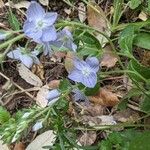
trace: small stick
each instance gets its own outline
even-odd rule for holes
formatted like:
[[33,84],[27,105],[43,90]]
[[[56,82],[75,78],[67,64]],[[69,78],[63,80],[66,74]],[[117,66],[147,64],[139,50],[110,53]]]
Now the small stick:
[[35,97],[28,92],[16,83],[11,80],[5,75],[1,72],[0,71],[0,75],[5,78],[5,79],[9,81],[19,89],[24,92],[27,94],[25,95],[27,95],[32,99],[36,101]]

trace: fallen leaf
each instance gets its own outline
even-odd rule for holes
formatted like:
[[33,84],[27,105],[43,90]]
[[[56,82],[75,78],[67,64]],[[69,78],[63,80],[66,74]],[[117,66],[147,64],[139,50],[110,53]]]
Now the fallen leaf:
[[32,69],[32,73],[33,73],[38,76],[41,80],[44,80],[45,79],[44,74],[44,66],[41,64],[37,65],[33,65]]
[[71,13],[71,9],[69,8],[70,9],[64,8],[64,12],[68,15],[72,14]]
[[27,146],[26,150],[44,150],[44,148],[42,147],[47,146],[52,146],[54,143],[56,139],[56,136],[53,132],[53,130],[48,130],[50,131],[47,131],[43,133],[38,136]]
[[3,8],[5,5],[3,1],[4,0],[0,0],[0,8]]
[[66,58],[65,61],[65,68],[69,74],[70,71],[72,71],[74,65],[73,64],[73,59],[75,58],[75,54],[72,52],[67,52]]
[[[8,146],[5,144],[4,145],[2,140],[1,140],[0,141],[0,150],[9,150]],[[1,137],[0,138],[1,139]]]
[[37,87],[41,87],[43,84],[40,78],[31,72],[27,67],[22,64],[18,64],[17,66],[19,74],[21,77],[22,78],[28,83]]
[[105,115],[101,115],[103,116],[98,116],[99,119],[101,119],[101,121],[100,125],[112,125],[116,124],[116,121],[115,121],[113,116]]
[[79,6],[78,7],[78,15],[80,22],[82,22],[83,23],[86,19],[87,18],[86,15],[86,8],[84,3],[82,2],[78,3]]
[[136,121],[140,118],[139,114],[135,111],[132,110],[128,108],[124,110],[118,112],[113,115],[116,121],[119,122],[126,123],[124,122],[133,123]]
[[107,67],[108,68],[114,67],[118,60],[118,56],[114,54],[110,46],[110,45],[106,46],[104,49],[104,53],[102,57],[100,65],[103,66]]
[[23,1],[21,1],[17,3],[13,3],[12,1],[5,3],[5,5],[10,7],[13,8],[19,9],[24,8],[28,9],[28,8],[30,4],[30,2],[25,0]]
[[124,75],[123,78],[123,83],[124,87],[128,90],[126,91],[130,91],[131,90],[133,86],[132,81],[128,76]]
[[17,143],[16,142],[14,149],[15,150],[25,150],[25,145],[21,142]]
[[45,108],[47,106],[48,102],[48,99],[47,101],[46,97],[49,91],[49,86],[47,85],[45,85],[41,87],[37,94],[36,98],[36,102],[40,107]]
[[114,106],[118,104],[119,102],[119,98],[118,100],[117,94],[113,93],[107,89],[105,88],[101,88],[97,94],[92,96],[89,96],[89,100],[94,103],[97,104],[104,106]]
[[96,132],[97,131],[87,131],[89,132],[84,132],[79,139],[79,143],[84,146],[89,146],[93,144],[96,140],[97,135]]
[[[90,2],[88,6],[87,7],[87,14],[88,24],[92,27],[107,35],[109,37],[110,37],[111,33],[109,28],[107,19],[105,14],[101,8],[94,2]],[[101,43],[102,47],[109,41],[102,35],[101,34],[97,34],[97,36],[96,36],[100,43]]]
[[138,17],[140,19],[143,21],[145,21],[149,18],[148,17],[142,10]]
[[48,85],[49,88],[52,89],[58,88],[60,83],[60,80],[53,80],[49,82]]
[[47,6],[49,5],[49,0],[39,0],[39,1],[42,5]]

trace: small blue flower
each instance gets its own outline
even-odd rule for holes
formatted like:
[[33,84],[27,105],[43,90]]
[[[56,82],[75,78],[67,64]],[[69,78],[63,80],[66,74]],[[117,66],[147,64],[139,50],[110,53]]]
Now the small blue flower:
[[51,12],[50,14],[49,12],[45,13],[44,9],[41,6],[41,5],[36,2],[31,2],[31,3],[27,11],[27,19],[24,24],[23,29],[25,35],[33,39],[34,41],[39,42],[45,42],[52,41],[56,40],[57,36],[55,26],[54,28],[54,24],[57,18],[57,13]]
[[45,55],[49,54],[49,56],[51,56],[53,52],[53,50],[52,49],[56,47],[56,48],[62,50],[60,49],[73,50],[75,52],[76,52],[77,46],[73,41],[73,39],[72,35],[70,31],[64,28],[64,29],[58,32],[57,35],[57,39],[55,41],[45,42],[41,43],[43,44],[44,54]]
[[31,68],[33,64],[33,63],[38,64],[40,63],[39,58],[38,60],[37,55],[40,53],[37,51],[36,50],[31,52],[32,53],[27,53],[23,52],[24,48],[20,47],[16,48],[18,49],[12,51],[7,54],[8,57],[13,59],[20,60],[26,67]]
[[65,49],[74,50],[72,51],[76,52],[77,46],[73,41],[73,39],[72,35],[70,31],[64,28],[64,29],[58,32],[57,35],[57,39],[55,41],[51,42],[51,45],[55,46],[61,49]]
[[73,98],[75,101],[83,100],[84,101],[88,101],[88,98],[87,97],[83,92],[78,89],[73,89],[72,92],[74,93]]
[[46,97],[46,98],[48,101],[48,106],[54,105],[53,104],[57,101],[58,101],[61,94],[57,89],[52,89],[54,90],[50,90]]
[[32,128],[32,132],[33,130],[34,132],[42,128],[43,126],[42,122],[43,123],[42,121],[39,121],[37,122],[36,123]]
[[95,57],[89,57],[84,61],[77,58],[73,60],[74,67],[72,71],[69,73],[68,78],[76,82],[77,82],[81,83],[87,87],[92,88],[96,85],[97,81],[97,76],[96,72],[97,73],[99,69],[99,60]]

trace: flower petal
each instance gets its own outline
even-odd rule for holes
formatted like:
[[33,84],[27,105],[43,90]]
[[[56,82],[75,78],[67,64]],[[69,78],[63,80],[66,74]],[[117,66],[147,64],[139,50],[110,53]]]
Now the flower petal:
[[53,26],[50,27],[45,29],[44,28],[42,36],[41,41],[46,42],[52,41],[56,40],[57,36],[55,27]]
[[49,92],[46,97],[47,101],[48,99],[49,101],[59,97],[60,96],[60,92],[56,89],[54,89],[50,91]]
[[20,60],[26,67],[31,68],[33,64],[33,60],[30,56],[26,55],[21,55],[20,58]]
[[99,69],[99,60],[95,57],[87,57],[89,58],[85,58],[87,59],[85,60],[87,64],[91,67],[94,72],[97,72]]
[[68,76],[68,78],[76,82],[81,82],[83,80],[83,76],[80,70],[74,69],[73,72],[72,70]]
[[91,72],[89,76],[86,77],[86,75],[81,82],[81,83],[87,87],[92,88],[96,85],[97,81],[97,77],[96,73]]
[[12,51],[7,54],[8,57],[14,59],[20,60],[20,55],[22,55],[20,49],[21,48],[17,48],[17,49]]
[[29,37],[37,40],[37,39],[41,38],[42,34],[42,30],[38,30],[36,27],[35,23],[33,21],[31,22],[27,21],[24,23],[23,30],[25,34],[25,35]]
[[54,12],[50,12],[46,13],[46,14],[43,19],[43,22],[49,26],[53,25],[55,22],[57,18],[58,14]]
[[73,61],[73,63],[76,69],[77,67],[78,70],[82,70],[84,68],[89,67],[86,63],[85,61],[78,59],[80,58],[75,58]]
[[31,2],[31,3],[27,11],[27,19],[30,21],[40,20],[42,17],[43,19],[43,17],[45,14],[45,12],[41,5],[36,2]]

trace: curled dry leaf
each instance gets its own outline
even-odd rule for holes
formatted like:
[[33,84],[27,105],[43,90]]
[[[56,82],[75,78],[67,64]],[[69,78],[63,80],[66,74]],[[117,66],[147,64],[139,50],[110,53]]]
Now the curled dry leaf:
[[[109,37],[111,34],[108,24],[108,22],[105,14],[101,8],[94,2],[91,2],[87,7],[87,14],[88,24],[92,27],[107,35]],[[101,44],[102,46],[103,47],[108,41],[103,35],[99,34],[97,34],[97,38]]]
[[97,135],[96,132],[97,131],[87,131],[89,132],[84,132],[81,136],[80,138],[79,136],[79,143],[84,146],[89,146],[93,144],[96,140]]
[[117,94],[113,93],[107,89],[105,88],[101,88],[97,94],[93,96],[89,96],[89,100],[94,103],[97,104],[104,106],[114,106],[118,104],[119,102],[119,98],[118,100]]
[[111,45],[106,46],[104,49],[104,53],[102,57],[101,64],[99,65],[107,67],[108,68],[114,67],[116,63],[118,60],[118,56],[114,54],[110,46]]
[[47,131],[43,133],[38,136],[27,146],[26,150],[44,150],[43,147],[46,146],[52,146],[54,143],[56,139],[56,136],[53,132],[53,130],[48,130],[50,131]]
[[18,64],[17,66],[19,74],[21,77],[22,78],[28,83],[37,87],[41,87],[43,84],[40,78],[31,72],[27,67],[22,64]]
[[78,15],[80,22],[82,22],[83,23],[86,19],[87,18],[86,15],[86,8],[84,3],[81,2],[77,4],[79,5],[78,8]]
[[68,52],[66,56],[65,63],[65,69],[66,69],[68,73],[73,69],[73,59],[75,58],[75,54],[72,52]]

